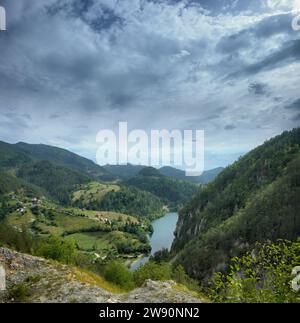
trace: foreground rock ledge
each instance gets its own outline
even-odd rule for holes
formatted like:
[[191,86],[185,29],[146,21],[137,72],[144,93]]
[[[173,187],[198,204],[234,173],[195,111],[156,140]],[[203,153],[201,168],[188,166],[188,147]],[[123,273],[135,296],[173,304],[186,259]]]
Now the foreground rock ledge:
[[0,292],[0,302],[13,302],[18,300],[12,298],[10,291],[17,285],[25,286],[26,294],[21,301],[23,302],[42,303],[67,303],[71,302],[86,303],[202,303],[202,301],[191,292],[179,289],[175,282],[171,281],[163,282],[159,282],[148,280],[145,282],[144,286],[125,294],[116,294],[109,292],[100,286],[100,284],[87,277],[89,273],[81,273],[85,279],[81,279],[81,274],[80,269],[76,269],[59,263],[41,258],[19,253],[6,248],[0,248],[0,264],[6,269],[6,278],[7,292]]

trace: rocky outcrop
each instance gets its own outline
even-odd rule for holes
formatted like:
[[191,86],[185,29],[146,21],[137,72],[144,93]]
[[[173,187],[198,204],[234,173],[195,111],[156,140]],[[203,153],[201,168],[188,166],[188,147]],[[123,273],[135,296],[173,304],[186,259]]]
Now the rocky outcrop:
[[147,280],[142,288],[136,289],[129,293],[124,295],[120,295],[116,298],[112,297],[110,301],[125,303],[141,303],[139,302],[148,303],[201,303],[200,299],[193,295],[187,291],[179,291],[178,286],[174,281],[158,282],[157,281]]
[[0,302],[23,302],[46,303],[67,303],[71,302],[88,303],[171,303],[201,303],[201,301],[197,296],[177,285],[174,281],[160,282],[156,282],[149,280],[145,282],[144,286],[125,294],[115,294],[104,289],[93,275],[68,266],[41,258],[23,254],[4,248],[0,248],[0,265],[4,267],[6,272],[6,282],[7,290],[4,292],[0,292]]

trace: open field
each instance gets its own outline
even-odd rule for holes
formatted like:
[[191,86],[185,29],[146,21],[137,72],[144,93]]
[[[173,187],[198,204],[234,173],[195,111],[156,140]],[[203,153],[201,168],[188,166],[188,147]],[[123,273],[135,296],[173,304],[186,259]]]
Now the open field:
[[85,185],[81,185],[80,189],[74,192],[72,198],[72,202],[75,203],[79,201],[84,205],[87,205],[92,202],[97,202],[101,201],[106,194],[113,191],[116,192],[120,190],[120,186],[113,184],[105,184],[97,182],[92,182]]

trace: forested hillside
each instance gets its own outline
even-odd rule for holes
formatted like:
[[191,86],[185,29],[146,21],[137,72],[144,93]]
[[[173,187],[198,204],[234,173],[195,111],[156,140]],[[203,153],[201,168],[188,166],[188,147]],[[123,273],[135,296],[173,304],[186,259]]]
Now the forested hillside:
[[87,183],[92,179],[86,175],[63,166],[55,165],[48,161],[41,161],[36,163],[23,165],[17,173],[17,177],[42,188],[49,193],[50,196],[61,203],[66,204],[70,203],[70,194],[76,184],[80,184]]
[[0,192],[7,193],[18,189],[33,190],[39,195],[46,195],[61,203],[67,204],[70,200],[69,195],[75,185],[89,182],[92,178],[88,174],[83,171],[76,171],[75,169],[63,166],[54,162],[44,159],[39,159],[39,157],[31,152],[19,148],[19,145],[12,145],[0,142],[0,170],[2,174],[0,182]]
[[[144,192],[137,188],[129,187],[122,185],[115,185],[118,189],[108,192],[106,188],[114,185],[102,183],[98,178],[115,179],[114,175],[110,175],[106,170],[89,160],[63,149],[44,145],[32,145],[21,143],[14,145],[0,142],[0,194],[8,193],[22,189],[29,193],[38,196],[44,196],[56,202],[68,206],[73,205],[91,210],[99,210],[120,212],[137,216],[145,217],[152,219],[160,216],[163,212],[163,203],[159,198],[148,192]],[[79,198],[74,199],[74,194],[80,186],[83,188]],[[96,190],[90,189],[93,184]]]
[[186,176],[185,171],[174,168],[172,167],[166,166],[159,169],[159,172],[164,175],[169,177],[173,177],[173,178],[186,181],[197,184],[206,184],[210,182],[216,178],[224,169],[225,168],[220,167],[213,169],[205,171],[204,171],[202,175],[198,176]]
[[279,238],[295,240],[300,234],[300,127],[274,138],[249,153],[221,173],[214,182],[209,184],[181,210],[176,232],[176,238],[172,248],[178,262],[184,265],[189,274],[200,279],[208,278],[215,271],[225,269],[230,258],[240,255],[252,248],[257,241],[263,242],[269,240],[274,241]]
[[[200,176],[186,176],[185,171],[169,166],[165,166],[158,169],[159,174],[164,175],[171,178],[185,181],[196,184],[206,184],[215,179],[218,175],[224,168],[220,167],[213,169],[202,172],[204,173]],[[141,165],[134,165],[129,164],[125,165],[107,165],[103,168],[110,173],[123,179],[127,179],[135,176],[144,169],[149,167]]]
[[105,165],[104,168],[106,170],[110,173],[116,176],[118,176],[122,178],[128,178],[134,176],[142,170],[146,166],[138,165],[126,164],[128,165]]
[[162,215],[164,211],[162,202],[159,198],[152,194],[138,189],[134,187],[131,187],[118,184],[104,184],[96,182],[91,182],[90,184],[79,186],[78,190],[73,192],[72,205],[90,210],[101,210],[119,212],[137,216],[145,217],[149,219],[154,219]]
[[142,170],[135,176],[125,181],[126,185],[135,187],[144,191],[150,192],[158,197],[168,206],[176,208],[189,200],[199,189],[197,185],[183,181],[171,178],[163,175],[156,169],[151,167],[147,167]]
[[95,179],[110,179],[114,177],[102,167],[96,164],[90,160],[80,156],[67,150],[56,147],[45,145],[35,145],[23,143],[18,143],[14,146],[21,151],[23,151],[40,160],[46,160],[54,163],[58,165],[70,168],[76,171],[84,172],[86,174]]

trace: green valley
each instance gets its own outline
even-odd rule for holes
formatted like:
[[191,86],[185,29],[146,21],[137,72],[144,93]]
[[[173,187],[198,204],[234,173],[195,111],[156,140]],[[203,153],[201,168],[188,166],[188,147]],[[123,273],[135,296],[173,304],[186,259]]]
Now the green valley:
[[[300,261],[299,237],[300,231],[299,205],[300,187],[300,127],[269,140],[250,152],[225,169],[216,169],[206,174],[208,183],[197,185],[184,179],[182,172],[167,168],[124,166],[117,169],[117,175],[112,165],[104,170],[106,180],[99,179],[102,169],[79,158],[75,164],[67,158],[68,153],[54,147],[40,146],[0,144],[0,246],[9,247],[23,252],[68,264],[90,271],[90,275],[100,275],[101,283],[110,284],[123,291],[128,291],[141,286],[149,279],[156,281],[174,280],[181,285],[175,288],[192,290],[204,300],[203,292],[214,302],[297,302],[298,298],[290,288],[290,272]],[[130,265],[151,252],[149,237],[153,232],[152,221],[164,215],[169,209],[180,210],[172,250],[161,250],[147,258],[147,262],[133,272],[129,270]],[[109,168],[114,170],[109,181]],[[211,175],[215,180],[209,181]]]
[[121,256],[124,257],[135,256],[149,252],[150,248],[147,237],[147,232],[150,230],[148,221],[142,222],[136,218],[125,214],[119,213],[99,211],[92,211],[84,210],[72,207],[66,208],[58,205],[44,198],[29,198],[24,195],[12,193],[2,197],[1,208],[6,210],[3,225],[11,227],[21,232],[23,231],[30,232],[42,238],[47,238],[53,236],[60,237],[67,240],[73,240],[80,251],[96,259],[115,259]]

